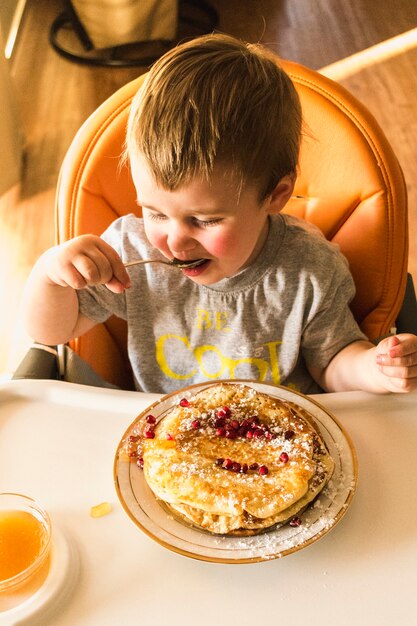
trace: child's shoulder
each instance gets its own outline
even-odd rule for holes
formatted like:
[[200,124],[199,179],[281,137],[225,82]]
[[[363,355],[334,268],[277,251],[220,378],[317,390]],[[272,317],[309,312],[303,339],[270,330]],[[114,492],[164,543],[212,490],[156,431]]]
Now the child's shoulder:
[[130,213],[119,217],[110,223],[103,235],[105,237],[123,238],[133,236],[141,236],[141,234],[144,230],[143,225],[143,219],[134,214]]
[[143,219],[133,214],[127,214],[116,219],[111,223],[101,236],[111,245],[119,250],[131,251],[144,249],[146,252],[149,245],[144,230]]
[[289,264],[293,267],[314,268],[314,271],[326,275],[330,275],[329,270],[331,267],[335,273],[345,274],[349,267],[348,260],[340,249],[339,245],[326,239],[322,231],[315,225],[295,216],[280,214],[284,217],[285,231],[283,241],[285,252],[288,257]]
[[284,220],[285,226],[286,236],[292,238],[294,245],[301,245],[320,250],[326,250],[333,254],[340,254],[340,249],[339,245],[327,240],[320,228],[307,220],[288,214],[281,214]]
[[289,214],[281,214],[285,222],[286,230],[294,235],[311,237],[318,238],[322,240],[327,241],[323,233],[317,226],[310,222],[302,218]]
[[110,224],[110,228],[122,231],[131,229],[133,227],[141,228],[143,222],[142,218],[132,213],[131,213],[120,216],[116,219]]

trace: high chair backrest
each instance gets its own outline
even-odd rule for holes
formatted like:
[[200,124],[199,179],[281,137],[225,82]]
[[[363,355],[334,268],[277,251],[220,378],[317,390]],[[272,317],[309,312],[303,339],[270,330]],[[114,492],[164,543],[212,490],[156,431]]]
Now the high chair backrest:
[[[328,239],[338,244],[349,262],[357,291],[351,306],[355,318],[366,335],[372,340],[388,333],[394,324],[404,296],[407,271],[408,249],[407,198],[402,171],[386,137],[370,112],[341,86],[316,72],[298,64],[279,60],[281,64],[291,77],[301,98],[305,126],[295,193],[285,210],[317,225]],[[112,221],[123,214],[139,212],[128,166],[120,167],[119,158],[123,149],[126,123],[131,101],[144,79],[143,75],[121,88],[101,105],[85,122],[75,137],[63,162],[58,183],[56,206],[57,242],[85,233],[101,234]],[[132,378],[127,356],[125,323],[113,317],[85,335],[71,342],[71,347],[108,381],[124,388],[132,388]]]

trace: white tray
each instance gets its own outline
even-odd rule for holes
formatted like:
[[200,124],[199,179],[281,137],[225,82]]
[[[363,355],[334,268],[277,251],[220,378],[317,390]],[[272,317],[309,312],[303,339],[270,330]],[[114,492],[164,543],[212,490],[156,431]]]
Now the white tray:
[[[313,544],[284,558],[248,564],[231,565],[187,558],[160,545],[141,532],[125,513],[117,497],[113,477],[113,464],[117,445],[136,416],[161,396],[86,387],[57,381],[26,381],[0,383],[0,490],[24,493],[38,500],[50,514],[52,523],[77,549],[80,565],[71,594],[62,602],[56,603],[53,617],[41,611],[24,623],[34,626],[111,626],[138,622],[143,626],[209,626],[224,622],[248,626],[254,624],[276,626],[277,621],[295,626],[322,626],[328,624],[366,626],[412,626],[415,622],[415,564],[417,560],[417,494],[410,487],[410,477],[417,475],[417,395],[375,396],[363,393],[330,394],[316,397],[341,423],[350,435],[357,451],[360,470],[358,487],[349,511],[331,532]],[[112,511],[101,519],[90,518],[90,507],[104,501],[111,503]]]

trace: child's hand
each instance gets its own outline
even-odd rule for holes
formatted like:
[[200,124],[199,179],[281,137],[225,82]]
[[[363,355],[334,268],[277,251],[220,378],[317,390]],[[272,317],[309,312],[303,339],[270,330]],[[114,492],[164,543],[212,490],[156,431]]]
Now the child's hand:
[[130,279],[120,257],[115,250],[100,237],[93,235],[83,235],[73,239],[48,251],[44,258],[44,270],[47,278],[52,284],[80,289],[90,285],[104,284],[109,290],[115,293],[121,293],[130,286]]
[[376,347],[376,360],[377,366],[381,373],[387,377],[386,386],[387,391],[404,392],[408,392],[417,389],[417,336],[409,334],[400,334],[383,339]]

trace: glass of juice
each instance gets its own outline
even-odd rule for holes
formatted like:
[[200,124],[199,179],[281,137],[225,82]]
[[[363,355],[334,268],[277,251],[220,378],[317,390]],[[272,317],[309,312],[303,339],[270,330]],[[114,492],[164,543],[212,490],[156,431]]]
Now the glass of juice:
[[0,612],[18,605],[40,588],[48,573],[51,542],[51,526],[50,519],[46,511],[33,499],[24,495],[12,493],[0,493]]

